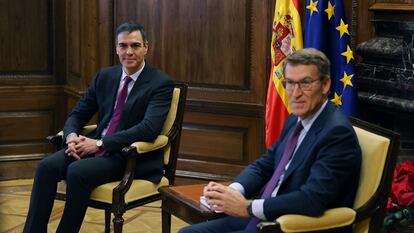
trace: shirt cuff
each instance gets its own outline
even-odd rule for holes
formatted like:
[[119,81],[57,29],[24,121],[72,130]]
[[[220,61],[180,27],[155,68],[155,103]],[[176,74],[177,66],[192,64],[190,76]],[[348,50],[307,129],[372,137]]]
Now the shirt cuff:
[[245,194],[245,190],[243,186],[239,183],[237,182],[233,182],[235,183],[232,183],[228,186],[231,188],[239,192],[244,196]]
[[264,199],[256,199],[252,201],[252,211],[253,215],[262,220],[267,220],[264,214]]

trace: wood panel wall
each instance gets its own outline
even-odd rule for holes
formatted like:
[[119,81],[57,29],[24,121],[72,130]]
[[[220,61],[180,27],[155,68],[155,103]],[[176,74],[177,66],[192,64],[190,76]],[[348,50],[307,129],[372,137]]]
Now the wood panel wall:
[[[118,63],[114,48],[114,30],[121,23],[127,21],[137,21],[146,28],[150,44],[147,61],[162,69],[176,81],[189,83],[189,90],[177,173],[181,180],[196,179],[210,179],[223,180],[235,176],[244,166],[264,152],[264,125],[265,101],[270,63],[270,40],[275,0],[87,0],[2,0],[0,4],[0,119],[0,179],[6,179],[32,176],[37,160],[52,150],[43,139],[46,135],[54,133],[61,129],[66,115],[86,89],[99,68]],[[412,0],[388,0],[344,1],[349,22],[354,16],[353,37],[357,44],[374,36],[370,7],[376,4],[384,4],[388,6],[412,6]],[[305,0],[301,0],[303,13]]]
[[48,0],[2,0],[0,4],[0,62],[0,179],[6,179],[32,177],[37,160],[53,149],[44,141],[45,136],[55,132],[62,123],[64,104],[64,97],[62,83],[65,66],[58,62],[64,62],[65,56],[65,49],[64,30],[64,21],[57,19],[55,13],[64,16],[64,8],[61,3]]
[[111,65],[113,62],[113,24],[113,2],[107,0],[97,1],[99,0],[91,1],[74,0],[66,2],[67,22],[66,35],[67,33],[67,71],[65,91],[68,97],[67,111],[70,111],[87,88],[91,82],[99,68]]
[[272,1],[252,0],[199,0],[195,1],[179,0],[164,1],[142,0],[140,1],[115,1],[115,18],[116,24],[130,20],[140,22],[147,29],[150,45],[148,61],[166,71],[175,81],[189,83],[189,91],[178,166],[180,176],[210,179],[226,179],[235,175],[248,163],[259,156],[264,150],[264,109],[266,88],[268,77],[270,31],[273,11],[271,5]]
[[[96,54],[103,53],[108,63],[116,63],[117,59],[113,52],[113,32],[116,26],[125,21],[137,21],[144,25],[149,36],[150,46],[147,61],[159,67],[169,74],[175,81],[188,83],[190,87],[183,133],[182,148],[178,165],[179,173],[185,177],[226,179],[237,174],[244,165],[258,156],[264,149],[263,128],[263,115],[265,92],[267,77],[269,33],[271,22],[269,2],[255,1],[149,1],[108,1],[98,7],[85,6],[80,0],[69,3],[68,26],[71,36],[68,45],[68,82],[64,90],[71,96],[68,106],[71,107],[91,80],[94,72],[87,72],[78,64],[86,64],[97,69]],[[81,29],[82,22],[87,22],[93,33],[86,39],[91,40],[90,45],[97,43],[96,38],[103,39],[108,43],[98,46],[90,46],[83,48],[77,38],[85,38],[82,34],[85,29]],[[84,59],[88,56],[79,54],[86,49],[91,57]],[[88,16],[82,13],[82,9],[88,9]],[[113,12],[107,10],[103,13],[100,9],[111,9],[112,5]],[[105,28],[98,32],[96,28]],[[223,148],[215,152],[214,148]],[[114,21],[110,22],[112,13]],[[94,13],[92,9],[96,9],[98,13]],[[107,48],[104,52],[101,48]],[[106,26],[102,26],[104,21]]]

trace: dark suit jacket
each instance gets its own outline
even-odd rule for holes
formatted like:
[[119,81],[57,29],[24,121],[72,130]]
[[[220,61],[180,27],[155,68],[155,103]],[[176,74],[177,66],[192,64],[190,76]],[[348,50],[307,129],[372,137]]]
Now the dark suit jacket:
[[[147,61],[142,72],[136,81],[125,103],[120,122],[118,126],[118,131],[112,135],[103,137],[103,142],[105,151],[111,154],[118,153],[125,147],[136,141],[151,141],[155,139],[161,131],[168,112],[172,97],[174,83],[166,74],[152,66]],[[98,112],[97,129],[89,137],[97,139],[101,137],[101,133],[108,124],[112,115],[122,72],[122,65],[105,68],[99,71],[84,95],[79,101],[66,120],[64,128],[64,139],[71,131],[79,134],[96,112]],[[159,182],[162,176],[163,162],[163,154],[161,150],[142,156],[137,159],[136,177],[147,179],[153,182]]]
[[[327,106],[316,119],[298,148],[286,173],[276,197],[266,199],[264,203],[264,214],[268,220],[273,220],[283,214],[300,214],[314,216],[320,215],[328,208],[344,206],[352,208],[359,180],[361,157],[361,152],[356,135],[347,117],[343,115],[341,110],[328,101]],[[289,134],[293,129],[297,121],[297,116],[292,115],[287,118],[279,140],[260,158],[247,167],[235,180],[244,186],[246,193],[246,197],[250,197],[257,192],[269,181],[281,158]]]

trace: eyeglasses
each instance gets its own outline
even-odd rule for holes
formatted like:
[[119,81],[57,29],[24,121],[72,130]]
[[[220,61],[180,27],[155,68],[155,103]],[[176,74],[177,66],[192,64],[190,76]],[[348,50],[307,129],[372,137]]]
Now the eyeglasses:
[[296,86],[297,83],[299,87],[302,91],[307,91],[311,90],[313,82],[320,81],[320,79],[313,80],[307,79],[306,79],[299,81],[293,81],[288,79],[284,79],[282,82],[283,85],[287,91],[293,91]]

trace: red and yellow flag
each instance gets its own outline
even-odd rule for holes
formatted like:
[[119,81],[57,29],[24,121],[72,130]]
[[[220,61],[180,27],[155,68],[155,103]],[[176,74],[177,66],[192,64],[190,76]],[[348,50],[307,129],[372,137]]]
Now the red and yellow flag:
[[290,109],[282,82],[284,78],[282,74],[282,64],[286,56],[297,50],[303,48],[303,42],[298,0],[276,0],[271,47],[271,57],[272,61],[271,68],[271,72],[269,81],[266,105],[266,146],[270,147],[280,135],[284,122],[291,110]]

